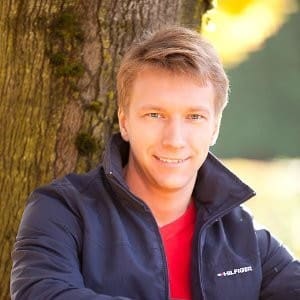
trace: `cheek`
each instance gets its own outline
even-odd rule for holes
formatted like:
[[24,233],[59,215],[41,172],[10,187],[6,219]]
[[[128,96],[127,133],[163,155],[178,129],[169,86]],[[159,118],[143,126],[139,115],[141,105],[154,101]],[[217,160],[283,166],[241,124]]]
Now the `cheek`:
[[189,145],[190,145],[198,152],[207,151],[211,145],[211,144],[213,140],[213,131],[208,128],[204,130],[202,130],[197,133],[190,134],[188,139],[189,141]]
[[150,142],[156,139],[162,131],[157,124],[149,124],[145,122],[137,122],[132,124],[131,123],[130,129],[131,135],[135,137],[135,138],[145,142],[146,144],[148,141]]
[[148,150],[152,146],[157,144],[157,136],[152,132],[154,131],[148,128],[148,127],[144,128],[143,126],[137,125],[136,126],[128,128],[128,141],[133,149],[135,153],[143,153]]

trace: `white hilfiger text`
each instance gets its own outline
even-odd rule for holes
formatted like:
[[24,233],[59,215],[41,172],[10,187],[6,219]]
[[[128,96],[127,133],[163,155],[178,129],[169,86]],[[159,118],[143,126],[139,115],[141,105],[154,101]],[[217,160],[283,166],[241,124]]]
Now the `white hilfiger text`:
[[253,271],[252,266],[246,266],[248,267],[234,268],[235,269],[225,271],[217,274],[218,277],[223,277],[236,275],[249,272]]

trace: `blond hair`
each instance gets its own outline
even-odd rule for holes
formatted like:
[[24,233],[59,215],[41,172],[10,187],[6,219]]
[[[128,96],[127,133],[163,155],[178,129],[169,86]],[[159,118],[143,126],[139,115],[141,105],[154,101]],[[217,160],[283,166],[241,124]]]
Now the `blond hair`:
[[128,106],[133,83],[137,75],[144,67],[149,66],[160,68],[178,74],[189,75],[204,84],[208,81],[212,83],[215,94],[215,105],[217,113],[221,114],[228,101],[229,82],[219,58],[213,46],[205,40],[195,31],[185,28],[177,26],[172,26],[160,30],[154,33],[148,35],[141,41],[133,44],[123,58],[117,76],[117,81],[118,103],[120,109],[125,111]]

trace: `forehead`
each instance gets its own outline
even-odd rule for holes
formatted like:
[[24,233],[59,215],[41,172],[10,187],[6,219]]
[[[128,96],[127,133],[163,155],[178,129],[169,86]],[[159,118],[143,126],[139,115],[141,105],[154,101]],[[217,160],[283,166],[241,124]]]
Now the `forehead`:
[[203,82],[203,80],[197,79],[193,76],[188,74],[180,74],[160,68],[152,67],[146,67],[139,71],[134,81],[133,80],[129,106],[141,107],[146,105],[167,106],[198,106],[206,102],[214,102],[214,90],[210,81]]

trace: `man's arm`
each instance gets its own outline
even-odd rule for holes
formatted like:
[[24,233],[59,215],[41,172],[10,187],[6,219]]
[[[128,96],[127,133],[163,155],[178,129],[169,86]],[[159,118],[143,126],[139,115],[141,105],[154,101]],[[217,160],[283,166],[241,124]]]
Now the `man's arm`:
[[299,261],[295,260],[283,245],[281,245],[267,230],[257,230],[257,236],[259,244],[262,261],[262,267],[263,277],[260,300],[283,300],[281,299],[295,300],[300,299],[300,265]]
[[50,189],[45,193],[43,188],[40,192],[33,193],[24,212],[12,254],[13,264],[11,276],[11,298],[16,300],[37,299],[61,299],[66,300],[70,299],[109,300],[124,300],[129,298],[121,297],[115,297],[99,294],[85,287],[80,268],[81,229],[80,217],[76,215],[76,209],[72,210],[54,191]]

